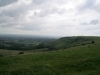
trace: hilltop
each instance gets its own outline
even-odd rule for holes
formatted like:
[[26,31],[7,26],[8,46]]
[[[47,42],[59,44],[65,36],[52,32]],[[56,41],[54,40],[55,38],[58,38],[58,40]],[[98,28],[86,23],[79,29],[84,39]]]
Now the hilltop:
[[85,37],[81,36],[77,36],[75,37],[64,37],[52,42],[48,43],[47,46],[51,49],[64,49],[73,47],[78,46],[84,45],[91,44],[95,43],[94,39],[95,40],[98,38],[96,37],[89,37],[83,36]]

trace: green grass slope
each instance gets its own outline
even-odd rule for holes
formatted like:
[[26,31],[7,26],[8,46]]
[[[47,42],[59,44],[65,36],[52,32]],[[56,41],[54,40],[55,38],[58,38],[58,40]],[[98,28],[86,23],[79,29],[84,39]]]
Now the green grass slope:
[[21,55],[17,56],[5,57],[0,58],[0,75],[100,75],[100,46],[96,45],[88,45],[91,47],[85,46],[74,47],[70,49],[66,49],[63,51],[57,51],[41,53],[36,53],[29,55]]
[[80,45],[91,44],[92,40],[93,42],[95,38],[93,37],[87,37],[83,36],[85,37],[81,36],[77,36],[79,37],[64,37],[52,42],[47,44],[47,46],[51,49],[64,49],[76,46]]
[[20,55],[4,57],[0,57],[0,75],[100,75],[100,38],[98,37],[85,37],[87,38],[91,38],[96,42],[92,44],[90,44],[82,45],[69,48],[65,49],[62,52],[62,49],[57,51],[45,52],[39,52],[31,54],[24,55]]

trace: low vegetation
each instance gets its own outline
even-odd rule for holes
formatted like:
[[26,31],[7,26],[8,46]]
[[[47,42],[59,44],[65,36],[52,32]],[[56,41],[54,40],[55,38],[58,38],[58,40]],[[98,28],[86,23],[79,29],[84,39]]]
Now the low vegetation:
[[[15,51],[11,53],[21,53],[21,55],[19,54],[7,56],[0,57],[0,75],[100,75],[100,42],[100,37],[71,37],[69,38],[62,38],[57,40],[53,42],[44,44],[46,46],[44,47],[52,46],[57,47],[51,50],[45,49],[43,50],[48,50],[44,52],[41,48],[38,52],[34,52],[34,50],[25,51],[23,54],[23,51]],[[4,54],[8,51],[7,53],[9,54],[10,52],[10,55],[12,50],[3,50],[2,51],[1,55],[2,53],[3,55],[3,51],[5,51]],[[71,40],[72,39],[74,40]]]

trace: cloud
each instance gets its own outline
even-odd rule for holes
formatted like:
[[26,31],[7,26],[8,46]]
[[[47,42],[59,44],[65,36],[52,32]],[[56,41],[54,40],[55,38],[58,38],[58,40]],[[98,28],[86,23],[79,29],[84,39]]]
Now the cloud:
[[61,9],[57,7],[50,7],[42,9],[41,8],[40,12],[36,12],[35,10],[34,15],[40,17],[44,17],[51,14],[62,14],[66,12],[66,9]]
[[95,25],[97,24],[100,24],[99,19],[95,19],[97,20],[93,20],[89,23]]
[[0,3],[3,2],[0,9],[0,33],[9,33],[26,34],[26,33],[29,34],[46,35],[51,36],[51,35],[56,36],[63,36],[83,35],[90,35],[91,32],[91,35],[99,35],[98,32],[100,32],[100,30],[96,28],[100,28],[100,18],[99,7],[100,1],[98,0],[13,0],[5,1],[2,0]]
[[100,23],[99,19],[94,19],[92,20],[88,23],[84,22],[80,24],[82,25],[99,25]]
[[32,0],[33,3],[37,5],[39,5],[47,3],[51,3],[54,4],[52,3],[59,4],[66,4],[70,1],[68,0],[63,0],[65,1],[59,0],[49,0],[51,1],[47,0]]
[[82,10],[89,8],[91,8],[95,5],[96,1],[97,0],[84,0],[86,1],[82,3],[84,4],[80,5],[79,9]]
[[[25,3],[22,1],[18,1],[18,2],[11,4],[13,5],[7,6],[6,6],[3,8],[1,10],[0,16],[4,16],[15,17],[17,16],[18,17],[22,14],[26,12],[28,11],[30,7],[30,5]],[[26,10],[27,10],[27,11],[26,11]]]
[[0,0],[0,7],[2,7],[13,3],[19,1],[17,0],[8,0],[10,1],[6,0]]
[[34,4],[38,4],[36,5],[43,4],[41,3],[48,1],[46,0],[32,0]]
[[98,0],[85,0],[83,3],[78,6],[79,11],[90,9],[90,10],[94,10],[100,13],[100,1]]

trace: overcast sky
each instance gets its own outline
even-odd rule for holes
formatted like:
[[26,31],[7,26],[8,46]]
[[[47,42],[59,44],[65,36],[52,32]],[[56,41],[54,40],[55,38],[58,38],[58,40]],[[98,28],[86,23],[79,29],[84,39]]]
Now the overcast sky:
[[38,35],[55,36],[82,36],[80,35],[87,36],[100,36],[100,0],[0,0],[0,34],[25,34]]

